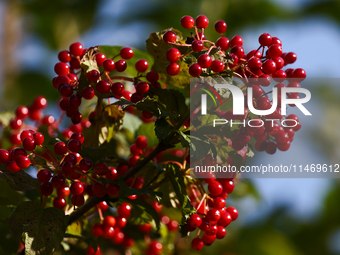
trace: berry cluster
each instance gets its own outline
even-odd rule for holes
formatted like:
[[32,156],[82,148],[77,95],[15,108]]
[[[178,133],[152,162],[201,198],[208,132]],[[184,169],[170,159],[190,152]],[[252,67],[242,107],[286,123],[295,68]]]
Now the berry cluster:
[[[195,231],[198,227],[199,231],[198,234],[192,241],[191,245],[194,250],[201,250],[205,244],[205,246],[209,246],[217,239],[223,239],[226,235],[226,228],[230,223],[238,218],[238,211],[233,206],[226,207],[226,200],[229,194],[233,192],[234,188],[234,181],[231,179],[217,179],[213,173],[209,173],[198,177],[205,177],[204,181],[207,185],[208,192],[204,194],[200,201],[195,202],[195,197],[192,198],[192,204],[196,207],[197,213],[190,216],[185,227],[186,230],[190,232]],[[194,191],[196,197],[199,191]],[[201,232],[203,232],[203,236],[199,237]]]
[[[135,64],[135,69],[138,75],[134,78],[118,76],[110,76],[114,73],[122,73],[127,69],[127,64],[126,60],[133,58],[134,52],[132,48],[128,47],[123,47],[118,55],[113,58],[107,58],[103,53],[99,52],[95,53],[92,57],[98,68],[86,71],[87,84],[80,89],[79,82],[77,74],[81,73],[82,63],[81,61],[89,49],[84,49],[81,43],[77,42],[70,45],[69,51],[65,50],[58,53],[59,62],[55,64],[54,70],[57,75],[52,81],[53,85],[58,91],[62,97],[59,101],[59,106],[72,121],[74,125],[80,123],[82,119],[82,115],[79,111],[82,99],[89,100],[93,99],[95,96],[108,98],[113,97],[117,99],[124,98],[135,103],[143,99],[145,93],[149,91],[149,86],[160,87],[160,83],[158,83],[159,75],[153,71],[149,71],[144,77],[143,74],[149,69],[149,64],[147,60],[143,59],[139,59]],[[133,82],[134,86],[134,91],[125,90],[125,81]],[[151,119],[153,115],[148,112],[142,112],[142,119],[146,120]],[[121,59],[114,61],[115,57],[121,57]],[[147,80],[140,80],[145,77]]]
[[[203,15],[199,15],[195,20],[189,16],[182,17],[181,24],[185,29],[195,29],[195,35],[184,44],[177,42],[177,34],[173,31],[167,31],[163,36],[163,40],[173,46],[167,51],[166,56],[170,63],[167,67],[166,70],[169,75],[177,75],[180,70],[179,62],[185,57],[190,54],[199,54],[196,63],[192,63],[189,67],[189,73],[192,77],[207,76],[216,77],[231,76],[240,78],[244,83],[244,89],[248,87],[252,88],[253,103],[258,110],[267,110],[272,108],[272,102],[268,97],[271,91],[265,92],[262,87],[268,87],[273,81],[277,83],[273,86],[278,89],[278,109],[273,113],[267,116],[259,116],[259,118],[251,118],[248,109],[246,109],[244,115],[234,115],[232,109],[224,112],[219,111],[220,116],[228,120],[252,121],[252,126],[248,126],[239,130],[232,140],[232,147],[237,151],[242,150],[250,141],[252,136],[256,139],[255,148],[258,151],[265,151],[269,154],[274,154],[277,149],[284,151],[288,150],[293,139],[294,133],[302,127],[297,116],[293,114],[285,117],[281,115],[281,89],[285,87],[300,88],[300,82],[306,78],[306,72],[302,68],[282,70],[286,65],[294,63],[298,56],[293,52],[283,52],[281,40],[266,33],[259,36],[259,47],[246,53],[243,47],[243,38],[238,35],[233,36],[231,40],[223,36],[227,28],[226,22],[221,20],[217,21],[214,26],[216,32],[222,34],[215,43],[205,39],[204,30],[209,26],[209,19]],[[286,98],[293,99],[297,99],[301,97],[298,93],[289,93]],[[189,48],[187,53],[182,55],[178,47],[185,48]],[[278,123],[282,120],[286,120],[287,128]],[[218,57],[215,52],[211,54],[213,49],[217,49]],[[283,81],[288,80],[287,86]],[[246,102],[245,107],[249,108]],[[266,119],[275,121],[265,121]]]

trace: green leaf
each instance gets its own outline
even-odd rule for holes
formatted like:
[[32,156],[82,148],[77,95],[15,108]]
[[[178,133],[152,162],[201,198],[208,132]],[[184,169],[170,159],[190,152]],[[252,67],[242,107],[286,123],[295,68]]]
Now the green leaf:
[[[169,178],[177,197],[179,202],[181,206],[182,218],[182,224],[186,224],[184,223],[189,219],[190,215],[191,215],[197,212],[196,211],[192,205],[190,199],[187,194],[186,189],[186,187],[183,175],[178,165],[171,163],[167,165],[166,174],[166,176]],[[182,237],[186,235],[186,233],[182,233]]]
[[176,131],[176,129],[167,122],[164,118],[159,118],[161,119],[157,119],[157,120],[155,123],[155,130],[154,130],[156,135],[159,140],[160,141],[168,136],[171,132]]
[[214,147],[210,144],[210,140],[207,136],[196,133],[191,131],[190,134],[190,160],[191,162],[195,162],[200,160],[206,157],[206,155],[210,152],[212,147]]
[[16,173],[11,172],[4,167],[4,165],[0,165],[0,177],[5,179],[11,188],[17,191],[24,191],[33,190],[39,188],[41,184],[38,180],[32,177],[24,171],[22,170]]
[[52,254],[55,249],[59,246],[63,238],[67,226],[68,216],[66,216],[62,210],[55,208],[43,208],[38,201],[34,202],[28,201],[29,202],[24,202],[18,206],[9,220],[10,231],[14,235],[23,233],[25,238],[25,248],[26,254],[33,255],[47,255]]
[[168,44],[162,40],[162,36],[165,32],[170,30],[174,31],[177,35],[177,39],[183,43],[186,43],[182,39],[182,33],[175,29],[171,28],[163,31],[162,32],[152,33],[149,38],[146,42],[148,46],[146,46],[148,51],[153,57],[155,61],[154,65],[152,66],[152,70],[160,74],[160,80],[166,84],[174,86],[180,88],[187,88],[190,84],[190,75],[188,71],[189,69],[187,63],[184,61],[179,61],[180,71],[178,75],[174,76],[168,75],[166,71],[166,66],[170,63],[166,58],[166,53],[169,48],[174,47],[178,48],[181,52],[183,54],[187,53],[188,49],[185,47],[180,47]]
[[11,119],[15,117],[15,116],[14,112],[10,111],[6,112],[1,112],[0,115],[0,125],[7,126],[9,125]]
[[93,162],[95,162],[103,158],[103,155],[106,155],[107,148],[103,147],[90,147],[82,146],[81,150],[79,153],[84,157],[90,158]]
[[[140,59],[144,59],[148,61],[150,68],[153,64],[153,58],[147,53],[143,51],[141,51],[135,48],[132,48],[134,52],[134,56],[130,59],[129,60],[125,60],[127,64],[127,69],[123,72],[125,73],[132,77],[136,77],[137,73],[136,69],[135,68],[135,63]],[[121,46],[108,46],[104,45],[106,46],[99,46],[99,51],[105,54],[106,58],[112,58],[118,55],[123,47]],[[123,73],[117,73],[120,75]]]
[[158,231],[160,227],[160,219],[158,214],[154,208],[148,203],[145,200],[141,199],[136,199],[132,200],[128,199],[124,199],[132,206],[131,215],[128,222],[130,222],[137,225],[141,225],[152,222],[154,219],[157,229]]

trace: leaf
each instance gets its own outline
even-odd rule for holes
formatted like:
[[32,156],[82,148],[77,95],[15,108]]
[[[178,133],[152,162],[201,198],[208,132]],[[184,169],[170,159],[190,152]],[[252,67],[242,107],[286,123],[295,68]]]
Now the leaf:
[[168,44],[162,40],[162,36],[165,32],[170,30],[175,32],[177,35],[177,39],[184,43],[181,32],[175,29],[171,28],[163,31],[162,32],[152,33],[149,38],[146,42],[147,51],[153,56],[155,62],[153,66],[152,65],[152,70],[160,74],[160,80],[165,83],[179,88],[187,88],[190,84],[190,75],[188,71],[189,69],[187,63],[184,61],[179,61],[180,71],[178,75],[172,76],[168,75],[166,71],[166,66],[170,63],[166,58],[166,53],[169,48],[175,47],[179,49],[183,54],[187,53],[188,49],[184,47],[180,47]]
[[10,120],[15,117],[15,114],[13,112],[9,111],[7,112],[1,112],[0,115],[0,127],[1,125],[5,126],[9,126]]
[[93,70],[98,70],[96,71],[100,72],[98,67],[95,55],[98,51],[98,46],[94,47],[90,47],[86,52],[81,59],[80,63],[80,67],[84,70],[85,73],[87,73]]
[[18,206],[9,220],[9,225],[11,233],[15,235],[23,233],[25,238],[25,254],[34,255],[47,255],[52,254],[55,249],[59,246],[63,238],[67,226],[68,216],[66,216],[62,210],[55,208],[43,208],[38,201],[35,202],[30,201],[24,202]]
[[[153,58],[147,53],[143,51],[141,51],[135,48],[132,48],[134,52],[134,56],[130,59],[129,60],[125,60],[127,64],[127,69],[123,72],[125,73],[132,77],[136,77],[137,73],[136,69],[135,68],[135,63],[140,59],[144,59],[148,61],[150,68],[153,64]],[[104,45],[106,46],[99,46],[99,52],[101,52],[105,54],[106,58],[112,58],[118,55],[123,47],[121,46],[108,46]],[[119,73],[120,75],[123,73]]]
[[0,165],[0,177],[6,179],[7,182],[11,188],[17,191],[24,191],[33,190],[39,188],[41,184],[38,180],[32,177],[24,171],[22,170],[16,173],[11,172],[4,167],[4,165]]
[[123,118],[125,114],[124,111],[120,110],[117,105],[110,105],[106,107],[105,106],[103,113],[102,119],[105,123],[107,127],[106,141],[109,142],[120,129],[122,128],[123,124]]
[[[182,218],[182,224],[185,224],[186,222],[192,214],[196,213],[196,211],[192,205],[190,199],[187,194],[186,187],[183,175],[180,170],[179,166],[171,163],[167,165],[166,174],[166,176],[169,178],[181,206]],[[185,235],[184,236],[187,234],[181,233]]]
[[195,132],[191,131],[190,134],[189,139],[190,137],[190,160],[191,162],[195,162],[200,160],[206,157],[206,155],[210,152],[212,147],[213,147],[210,143],[210,141],[208,137],[204,135],[201,135]]
[[127,202],[132,205],[131,215],[129,218],[129,222],[130,222],[137,225],[141,225],[152,222],[154,219],[156,226],[156,227],[158,231],[160,227],[160,219],[158,214],[156,210],[148,203],[145,200],[141,199],[133,199],[135,200],[127,199],[123,199]]
[[155,123],[155,130],[154,130],[156,135],[159,140],[160,141],[167,137],[171,132],[176,131],[176,129],[167,122],[164,118],[159,118],[161,119],[157,119],[157,120]]
[[103,155],[106,155],[107,148],[103,147],[90,147],[82,146],[82,148],[80,152],[79,153],[84,157],[90,158],[93,162],[95,162],[100,159],[103,158]]

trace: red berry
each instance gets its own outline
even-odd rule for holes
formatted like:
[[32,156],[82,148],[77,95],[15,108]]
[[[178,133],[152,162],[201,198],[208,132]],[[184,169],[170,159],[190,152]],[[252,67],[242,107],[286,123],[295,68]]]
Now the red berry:
[[136,139],[135,143],[138,148],[142,150],[146,149],[148,145],[148,141],[146,137],[144,136],[138,136]]
[[209,21],[207,17],[203,15],[200,15],[196,17],[195,22],[198,29],[203,29],[207,28],[208,24],[209,26]]
[[70,139],[67,144],[68,149],[72,152],[79,152],[81,149],[82,145],[80,141],[76,139]]
[[217,196],[221,194],[222,194],[223,190],[223,188],[220,182],[216,181],[212,181],[214,182],[209,183],[208,188],[209,191],[212,196]]
[[125,60],[121,59],[119,60],[115,63],[115,67],[118,72],[122,72],[126,70],[127,66],[127,64]]
[[35,149],[36,145],[34,139],[31,137],[27,137],[22,141],[24,149],[28,151],[33,151]]
[[211,66],[212,60],[210,56],[211,55],[205,54],[203,54],[199,56],[197,60],[199,65],[203,68],[207,68]]
[[268,49],[267,53],[270,58],[280,57],[282,54],[282,47],[278,44],[272,44]]
[[190,16],[186,16],[188,15],[182,17],[180,22],[181,22],[182,27],[186,29],[190,29],[194,26],[195,22],[193,18]]
[[84,89],[83,87],[82,93],[82,97],[83,95],[84,99],[88,100],[92,99],[95,95],[95,92],[93,88],[89,87],[85,87]]
[[104,94],[109,93],[111,88],[111,87],[110,83],[104,80],[99,81],[96,85],[96,89],[99,93]]
[[72,44],[71,44],[69,48],[70,53],[74,56],[81,56],[83,53],[83,45],[81,43],[77,42],[76,42]]
[[22,169],[24,169],[30,166],[31,162],[29,158],[26,156],[21,155],[19,156],[15,159],[15,161],[19,168],[20,167]]
[[82,194],[84,191],[84,185],[82,183],[78,182],[74,182],[73,184],[72,182],[72,186],[71,184],[70,190],[72,194],[77,196],[78,195]]
[[122,229],[120,228],[124,228],[125,227],[127,222],[126,218],[119,216],[114,218],[116,219],[116,227]]
[[79,207],[83,205],[85,201],[84,196],[82,195],[74,196],[73,194],[71,197],[71,203],[74,205]]
[[66,63],[60,62],[56,64],[55,63],[54,69],[55,73],[59,75],[67,75],[69,72],[69,67]]
[[29,113],[29,111],[27,107],[25,106],[18,106],[15,111],[16,117],[20,119],[23,119],[27,117]]
[[287,64],[291,64],[295,62],[297,58],[297,55],[293,52],[289,52],[289,54],[288,52],[284,58],[284,63]]
[[127,59],[127,60],[132,58],[134,54],[133,50],[131,50],[133,49],[129,47],[125,47],[120,50],[120,55],[123,59]]
[[136,93],[142,95],[146,93],[149,89],[149,84],[147,82],[141,81],[137,83],[136,86]]
[[181,52],[176,48],[170,48],[166,53],[166,57],[168,61],[172,62],[176,62],[180,59],[181,55]]
[[68,197],[70,194],[70,188],[67,186],[61,188],[57,188],[57,193],[58,197]]
[[124,84],[120,82],[116,82],[112,84],[111,91],[116,97],[120,97],[123,96],[123,95],[125,91]]
[[115,62],[111,59],[106,59],[103,63],[103,67],[105,71],[110,72],[112,72],[115,68]]
[[65,62],[70,62],[71,60],[71,55],[69,51],[63,50],[65,51],[61,51],[58,53],[58,57],[59,61],[63,62],[67,63]]
[[214,204],[213,204],[215,209],[221,209],[225,207],[226,203],[225,199],[221,197],[218,197],[214,198]]
[[221,20],[217,21],[216,20],[214,27],[217,33],[224,33],[226,31],[227,27],[227,25],[225,21]]
[[210,209],[207,213],[207,214],[206,218],[210,221],[218,221],[220,219],[221,215],[220,211],[216,209],[212,208],[214,209]]
[[131,206],[127,203],[125,202],[120,205],[119,205],[117,209],[119,216],[126,218],[130,217],[131,213]]
[[188,220],[188,225],[190,225],[190,227],[195,228],[199,227],[201,225],[202,221],[201,217],[197,214],[193,214],[193,216],[192,214]]
[[210,67],[212,71],[218,73],[223,71],[225,67],[224,63],[222,61],[218,60],[213,60]]
[[161,243],[157,241],[152,241],[149,245],[147,253],[154,255],[157,255],[161,253],[163,249],[163,247]]
[[220,37],[216,42],[216,46],[221,48],[222,51],[224,51],[228,50],[230,46],[230,42],[228,38],[224,37]]
[[66,200],[62,197],[55,197],[53,201],[53,207],[61,209],[65,208],[66,204]]
[[79,168],[84,171],[87,171],[91,169],[93,165],[92,160],[88,158],[84,158],[80,160],[79,164]]
[[7,164],[9,160],[10,156],[8,155],[10,155],[8,151],[4,149],[0,149],[0,164]]
[[98,52],[100,53],[96,53],[95,56],[98,67],[99,66],[103,65],[103,63],[106,59],[106,56],[102,53]]
[[251,58],[248,62],[248,66],[252,71],[257,70],[258,70],[262,67],[262,63],[260,59],[256,57]]
[[202,249],[204,245],[204,243],[202,239],[198,237],[197,237],[193,239],[191,243],[191,245],[193,249],[198,251]]
[[243,44],[243,38],[241,36],[237,35],[235,35],[230,41],[231,48],[232,47],[239,45],[237,46],[242,46]]
[[230,206],[226,208],[226,210],[230,215],[232,217],[232,221],[236,220],[238,217],[238,212],[236,208],[231,206]]
[[98,81],[100,77],[100,73],[96,70],[92,70],[86,73],[86,75],[87,79],[91,82],[96,82]]
[[51,183],[53,186],[53,187],[57,188],[61,188],[65,187],[65,181],[66,181],[65,177],[64,177],[61,175],[56,175],[52,177]]
[[14,130],[18,129],[22,126],[23,122],[21,119],[15,118],[16,119],[12,119],[10,122],[10,127]]
[[54,148],[53,148],[55,153],[58,155],[63,155],[67,153],[67,147],[65,143],[60,141],[61,142],[57,142],[55,145],[54,143]]
[[106,216],[103,221],[103,224],[104,228],[111,227],[115,227],[116,223],[116,221],[115,217],[111,216]]
[[202,68],[199,64],[196,63],[192,64],[189,68],[189,74],[194,77],[198,77],[202,72]]
[[166,71],[169,75],[173,76],[177,75],[180,71],[180,67],[179,64],[178,64],[174,62],[170,63],[166,66]]
[[271,74],[276,71],[276,65],[275,61],[274,61],[270,59],[269,59],[265,61],[262,66],[262,70],[267,74]]
[[219,239],[223,239],[225,237],[226,233],[226,229],[222,226],[218,226],[217,229],[216,238]]
[[40,187],[40,191],[42,195],[47,196],[51,195],[53,191],[53,187],[51,183],[49,182],[43,182]]
[[84,141],[84,135],[80,132],[75,132],[71,135],[70,139],[76,139],[80,141],[82,144]]
[[47,99],[45,97],[41,96],[37,96],[34,100],[32,105],[32,109],[37,110],[43,109],[46,108],[47,104]]
[[141,73],[145,72],[148,68],[148,64],[147,60],[143,59],[141,59],[137,61],[135,65],[136,70],[140,73]]
[[261,46],[269,46],[271,45],[272,39],[271,35],[268,33],[262,33],[264,34],[260,35],[259,40],[259,44],[260,42]]
[[103,227],[101,224],[97,223],[98,224],[94,224],[91,229],[91,234],[96,237],[102,236],[104,234]]
[[159,78],[159,76],[157,72],[150,70],[152,71],[150,71],[146,74],[146,78],[149,82],[153,83],[151,82],[157,82]]
[[175,42],[177,40],[177,36],[175,32],[171,31],[168,31],[164,33],[163,38],[164,42],[168,43],[173,42]]
[[197,52],[201,52],[204,46],[203,42],[200,40],[194,40],[192,43],[192,47],[193,51]]
[[300,68],[295,69],[292,73],[291,78],[293,78],[293,80],[299,82],[303,81],[306,77],[306,73],[304,69]]

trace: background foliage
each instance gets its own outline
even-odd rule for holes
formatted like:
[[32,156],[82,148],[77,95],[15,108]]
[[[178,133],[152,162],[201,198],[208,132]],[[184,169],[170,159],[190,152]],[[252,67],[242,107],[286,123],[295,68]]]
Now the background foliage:
[[[54,100],[59,96],[50,84],[57,51],[67,48],[71,42],[83,39],[90,44],[111,44],[118,43],[145,49],[145,41],[153,31],[159,31],[169,27],[180,29],[179,21],[182,16],[204,14],[213,22],[219,19],[225,19],[228,25],[228,37],[241,32],[258,29],[271,23],[282,24],[286,22],[300,22],[304,20],[324,19],[334,25],[336,32],[339,32],[340,17],[338,13],[340,9],[340,1],[298,1],[291,7],[282,1],[256,0],[215,0],[213,4],[210,0],[166,1],[147,0],[143,1],[100,1],[62,0],[58,1],[26,0],[1,1],[1,63],[0,112],[12,109],[19,103],[28,104],[38,91],[50,100]],[[316,213],[303,217],[294,215],[289,204],[283,204],[279,196],[275,205],[266,204],[257,188],[261,185],[270,185],[271,179],[260,182],[246,180],[237,184],[233,197],[243,215],[231,229],[226,238],[210,247],[198,252],[186,250],[183,240],[183,249],[176,254],[230,254],[275,255],[322,254],[327,255],[340,254],[340,219],[338,215],[340,207],[340,188],[338,180],[327,181],[327,190],[319,190],[325,194]],[[338,129],[340,121],[333,116],[338,113],[340,92],[333,86],[324,84],[313,88],[312,94],[320,98],[318,105],[328,110],[324,117],[329,124],[314,128],[306,138],[314,143],[315,148],[320,148],[319,153],[323,153],[330,163],[338,161],[340,150]],[[0,179],[1,192],[11,199],[10,203],[4,201],[0,194],[0,221],[8,218],[12,211],[10,204],[15,206],[22,202],[22,196],[12,190],[4,180]],[[9,231],[6,224],[0,224],[0,254],[14,254],[16,245],[11,239],[7,239]],[[211,29],[206,32],[210,38],[216,39],[218,35]],[[315,37],[318,41],[318,31],[310,31]],[[257,211],[256,215],[249,215],[248,210]],[[294,40],[294,31],[292,31],[291,40]],[[299,57],[299,48],[295,50]]]

